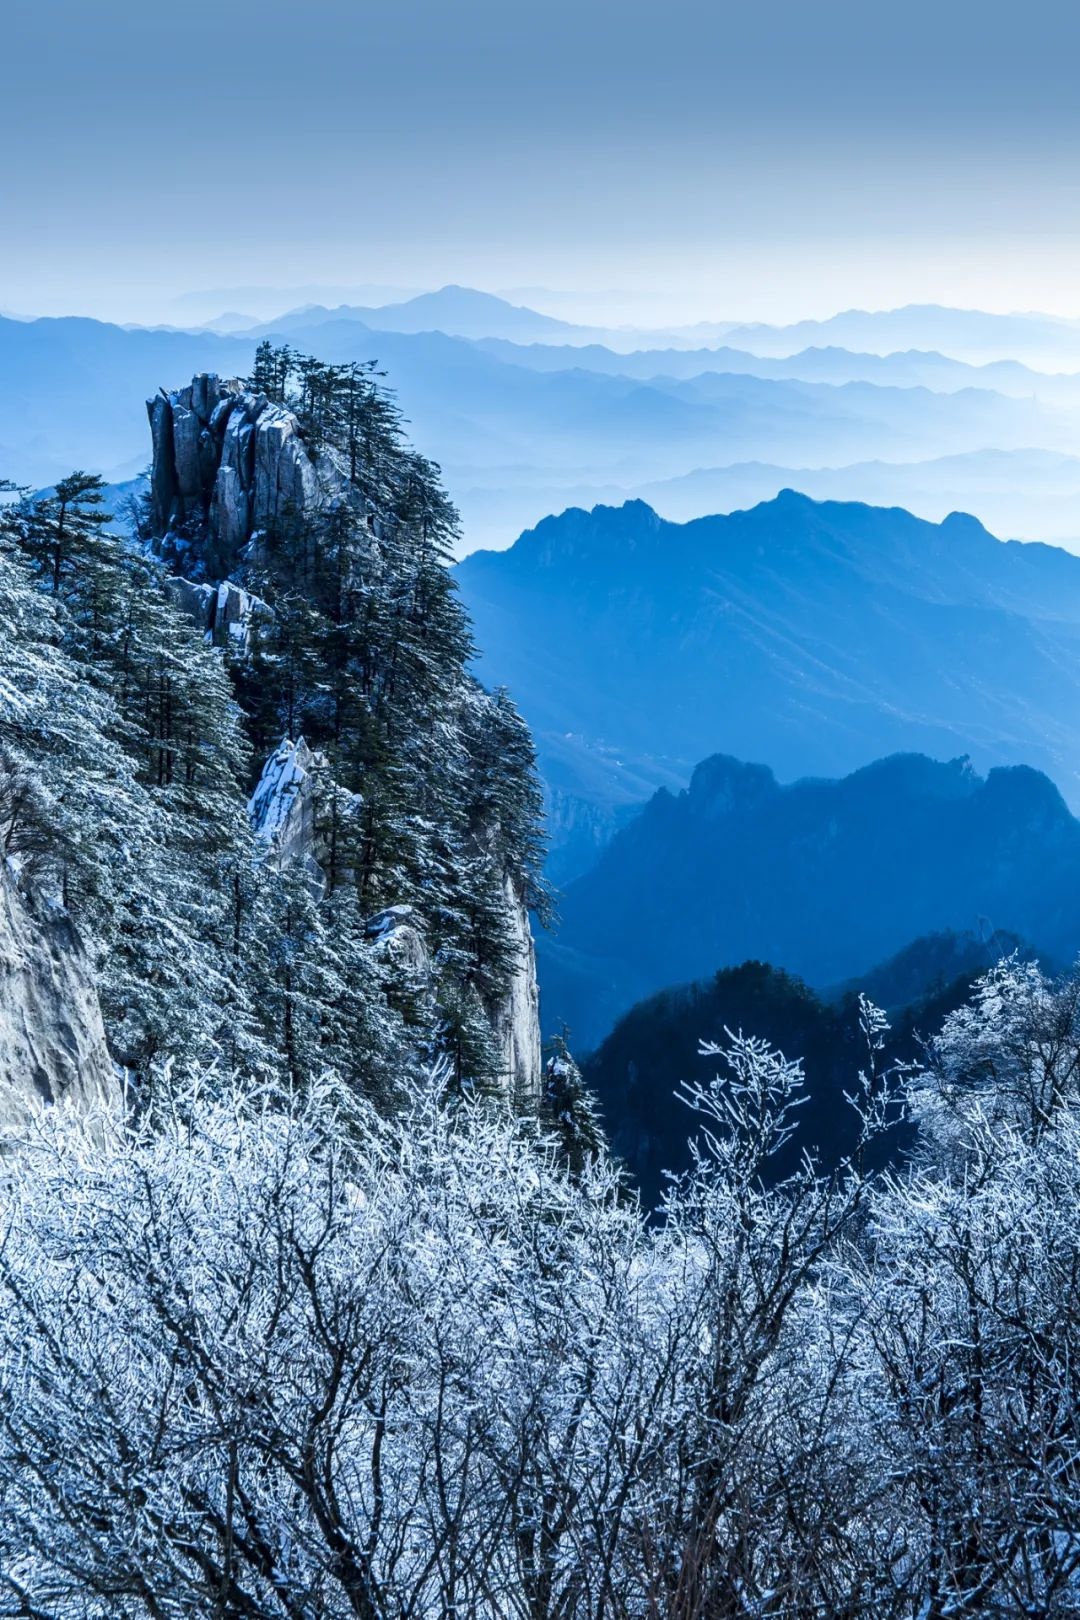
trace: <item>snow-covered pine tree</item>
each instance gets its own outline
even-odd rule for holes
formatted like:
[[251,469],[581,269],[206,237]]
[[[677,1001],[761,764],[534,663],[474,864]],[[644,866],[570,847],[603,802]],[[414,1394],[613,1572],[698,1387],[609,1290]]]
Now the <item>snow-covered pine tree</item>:
[[75,906],[98,929],[104,929],[124,880],[127,847],[139,848],[146,832],[146,805],[129,760],[116,738],[120,720],[109,692],[83,682],[81,666],[66,652],[56,606],[37,590],[7,532],[0,527],[0,819],[3,854],[21,879],[36,886],[44,897]]
[[[10,668],[21,655],[52,663],[53,679],[65,686],[66,702],[38,704],[39,741],[20,773],[42,800],[36,820],[51,848],[57,896],[70,909],[100,959],[99,988],[113,1055],[141,1076],[167,1061],[207,1061],[225,1046],[258,1066],[260,1055],[236,967],[237,910],[250,866],[251,836],[242,804],[248,751],[222,662],[165,592],[162,570],[108,531],[99,479],[76,473],[43,500],[28,499],[4,509],[0,522],[14,623],[4,645]],[[9,716],[4,746],[19,748],[19,726]],[[14,606],[37,595],[36,608]]]
[[561,1145],[567,1166],[572,1174],[580,1174],[585,1163],[608,1151],[598,1103],[586,1083],[570,1051],[566,1030],[552,1038],[544,1070],[544,1087],[541,1119],[551,1130]]

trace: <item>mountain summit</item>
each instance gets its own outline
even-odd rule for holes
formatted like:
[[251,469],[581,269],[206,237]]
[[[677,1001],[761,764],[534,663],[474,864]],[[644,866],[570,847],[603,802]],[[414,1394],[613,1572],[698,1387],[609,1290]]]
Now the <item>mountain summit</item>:
[[549,341],[571,341],[579,329],[569,323],[510,302],[491,293],[452,284],[395,304],[367,307],[342,305],[334,309],[306,306],[266,324],[265,332],[282,332],[343,320],[356,321],[374,330],[402,333],[438,332],[469,339],[496,338],[522,343]]

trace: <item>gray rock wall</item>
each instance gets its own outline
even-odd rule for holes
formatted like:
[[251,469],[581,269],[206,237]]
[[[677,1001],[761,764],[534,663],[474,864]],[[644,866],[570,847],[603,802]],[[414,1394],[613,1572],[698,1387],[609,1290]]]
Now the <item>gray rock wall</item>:
[[[293,512],[306,515],[351,498],[348,483],[329,456],[312,454],[300,436],[296,419],[288,410],[244,389],[241,382],[203,373],[184,389],[157,395],[147,402],[153,449],[153,468],[150,487],[155,531],[163,554],[192,579],[227,574],[253,536]],[[192,546],[188,530],[204,525],[213,545],[213,560]]]
[[503,1053],[504,1066],[515,1096],[522,1104],[539,1104],[542,1086],[541,1037],[536,957],[528,913],[516,891],[511,879],[507,878],[505,886],[506,901],[513,934],[519,948],[518,962],[507,995],[494,1014],[493,1025]]
[[119,1104],[120,1090],[108,1051],[90,962],[70,921],[62,914],[32,907],[19,891],[5,863],[0,863],[0,1124],[18,1124],[33,1101],[66,1102],[88,1109]]

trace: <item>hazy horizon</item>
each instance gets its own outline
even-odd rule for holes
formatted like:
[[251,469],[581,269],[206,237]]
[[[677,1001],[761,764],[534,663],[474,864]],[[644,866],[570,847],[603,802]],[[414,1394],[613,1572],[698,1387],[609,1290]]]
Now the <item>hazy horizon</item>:
[[761,323],[781,327],[805,321],[822,321],[853,312],[880,314],[908,308],[939,307],[962,313],[1043,318],[1080,325],[1080,302],[1075,314],[1063,308],[1017,304],[1006,301],[950,302],[943,298],[898,296],[893,302],[853,301],[800,305],[770,313],[700,307],[675,310],[660,290],[518,287],[435,280],[428,283],[397,287],[369,283],[237,288],[191,286],[148,305],[140,320],[110,308],[110,295],[68,306],[59,297],[55,307],[18,307],[0,304],[0,317],[26,322],[45,318],[87,318],[119,325],[199,330],[223,316],[248,316],[260,323],[304,307],[366,306],[372,308],[391,306],[454,286],[486,293],[512,304],[580,326],[644,332],[693,331],[695,327]]

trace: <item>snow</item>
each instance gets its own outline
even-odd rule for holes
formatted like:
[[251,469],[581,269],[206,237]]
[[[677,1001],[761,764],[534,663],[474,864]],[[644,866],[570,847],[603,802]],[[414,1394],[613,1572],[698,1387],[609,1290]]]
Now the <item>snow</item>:
[[301,736],[295,743],[285,737],[267,761],[248,805],[248,814],[256,834],[268,844],[281,837],[296,813],[303,787],[315,758]]

